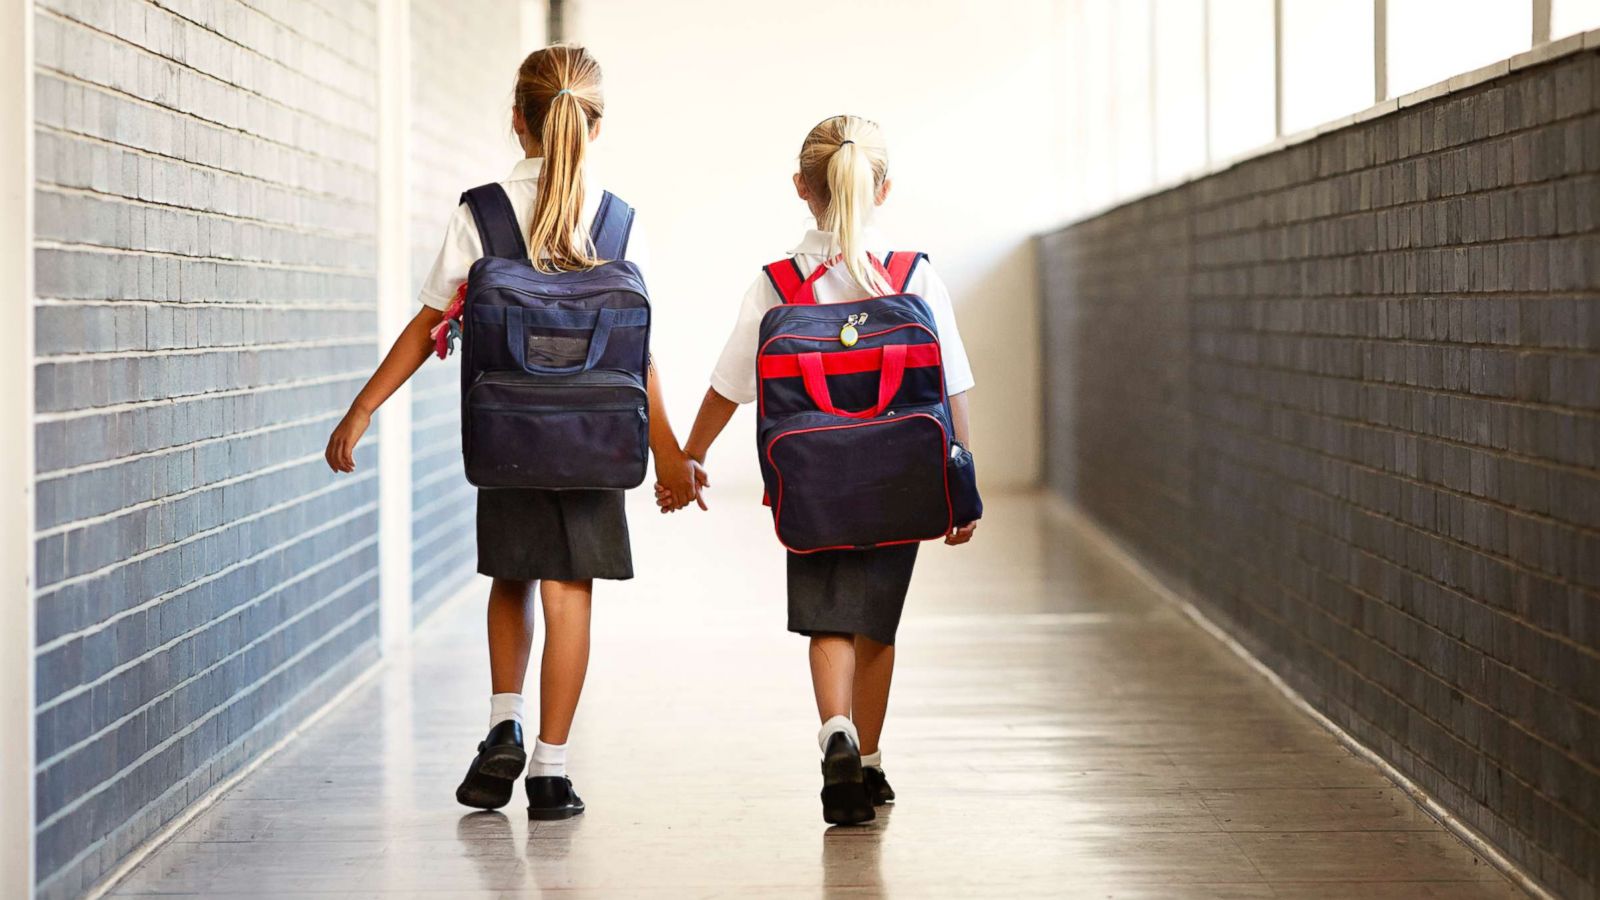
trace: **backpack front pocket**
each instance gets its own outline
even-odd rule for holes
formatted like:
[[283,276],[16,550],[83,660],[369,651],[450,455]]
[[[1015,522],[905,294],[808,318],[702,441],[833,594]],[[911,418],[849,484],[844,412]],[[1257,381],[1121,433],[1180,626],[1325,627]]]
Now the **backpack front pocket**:
[[942,537],[950,528],[951,508],[945,477],[949,446],[948,427],[932,407],[897,410],[881,418],[863,421],[818,413],[795,416],[766,437],[764,453],[776,527],[780,540],[791,550],[802,553],[828,549],[861,548]]
[[470,387],[464,401],[463,449],[467,479],[482,488],[625,489],[637,486],[645,477],[648,448],[648,403],[645,389],[629,374],[605,371],[592,371],[566,377],[534,376],[511,372],[488,372]]

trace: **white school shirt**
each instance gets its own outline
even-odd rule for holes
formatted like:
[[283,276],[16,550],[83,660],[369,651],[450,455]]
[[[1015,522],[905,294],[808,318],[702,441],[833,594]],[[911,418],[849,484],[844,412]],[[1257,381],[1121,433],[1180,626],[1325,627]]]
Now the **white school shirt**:
[[[710,377],[712,387],[725,398],[741,404],[754,401],[757,396],[756,368],[760,323],[766,311],[784,302],[763,270],[747,289],[733,330]],[[956,395],[974,387],[974,378],[957,325],[949,290],[928,260],[923,260],[915,269],[906,290],[923,298],[933,314],[939,338],[947,394]],[[852,278],[844,265],[836,265],[814,283],[816,301],[823,304],[854,301],[870,296]],[[804,275],[808,275],[835,253],[833,233],[812,229],[791,252]],[[864,234],[865,243],[872,247],[886,246],[880,235],[871,227]],[[877,253],[880,260],[887,254]]]
[[[484,255],[478,229],[468,206],[462,202],[448,222],[442,247],[419,292],[421,304],[443,311],[448,307],[460,285],[465,282],[471,265]],[[506,192],[514,211],[525,242],[531,229],[533,211],[538,195],[543,158],[524,158],[515,165],[508,179],[500,183]],[[603,193],[586,172],[581,227],[586,231],[592,227]],[[624,258],[635,263],[643,275],[647,255],[636,212]]]

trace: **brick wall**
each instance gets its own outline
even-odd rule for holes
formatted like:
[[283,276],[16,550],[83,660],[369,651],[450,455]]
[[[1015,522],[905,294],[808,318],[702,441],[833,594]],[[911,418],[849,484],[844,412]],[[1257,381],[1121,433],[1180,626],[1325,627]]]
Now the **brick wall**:
[[186,806],[322,703],[376,657],[376,441],[360,448],[356,475],[333,478],[320,457],[326,435],[376,361],[374,274],[375,9],[372,3],[299,0],[38,0],[36,17],[37,247],[37,869],[43,896],[76,895]]
[[[411,218],[413,289],[418,288],[439,250],[446,223],[465,189],[505,177],[521,153],[510,133],[511,92],[522,55],[518,28],[519,0],[485,0],[474,4],[472,15],[464,17],[456,0],[413,0],[412,9]],[[475,529],[475,491],[465,481],[461,463],[458,359],[453,356],[445,361],[430,360],[413,380],[413,606],[418,619],[453,594],[476,570]],[[484,22],[507,23],[506,27],[485,30]]]
[[1119,536],[1339,724],[1382,754],[1560,895],[1594,898],[1600,890],[1600,119],[1600,57],[1586,52],[1368,121],[1128,205],[1043,238],[1049,482]]

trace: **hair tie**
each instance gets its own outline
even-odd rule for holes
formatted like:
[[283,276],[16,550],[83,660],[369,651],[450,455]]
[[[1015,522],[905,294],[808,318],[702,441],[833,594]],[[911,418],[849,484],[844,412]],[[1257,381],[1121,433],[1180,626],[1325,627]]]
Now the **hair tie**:
[[839,145],[840,148],[847,144],[852,144],[856,143],[852,140],[846,139],[848,140],[841,141]]
[[552,98],[557,97],[563,94],[570,94],[573,92],[568,88],[564,88],[555,93]]

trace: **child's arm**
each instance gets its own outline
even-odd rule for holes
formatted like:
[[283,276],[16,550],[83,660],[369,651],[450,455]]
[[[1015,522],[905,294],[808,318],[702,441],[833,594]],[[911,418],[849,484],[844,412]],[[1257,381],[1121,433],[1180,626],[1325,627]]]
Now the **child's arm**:
[[337,472],[352,472],[355,467],[353,451],[369,425],[371,417],[386,400],[415,373],[432,351],[435,344],[429,333],[443,318],[443,310],[424,305],[396,339],[385,358],[353,401],[347,413],[333,431],[325,451],[325,457],[331,469]]
[[688,457],[678,443],[667,416],[659,376],[652,355],[649,361],[647,390],[650,410],[650,443],[655,462],[658,504],[663,512],[671,512],[682,508],[692,501],[697,501],[703,510],[707,508],[700,494],[700,487],[707,483],[704,471]]
[[[970,450],[968,398],[968,392],[964,391],[949,397],[952,419],[952,423],[957,441]],[[944,540],[948,545],[957,545],[965,543],[971,539],[978,523],[975,521],[951,530]]]
[[[710,487],[702,467],[712,444],[724,429],[737,409],[739,404],[724,397],[713,388],[708,388],[684,449],[685,454],[696,464],[700,488]],[[665,509],[671,496],[659,485],[657,491],[658,505]],[[696,494],[702,509],[707,508],[703,498]]]

